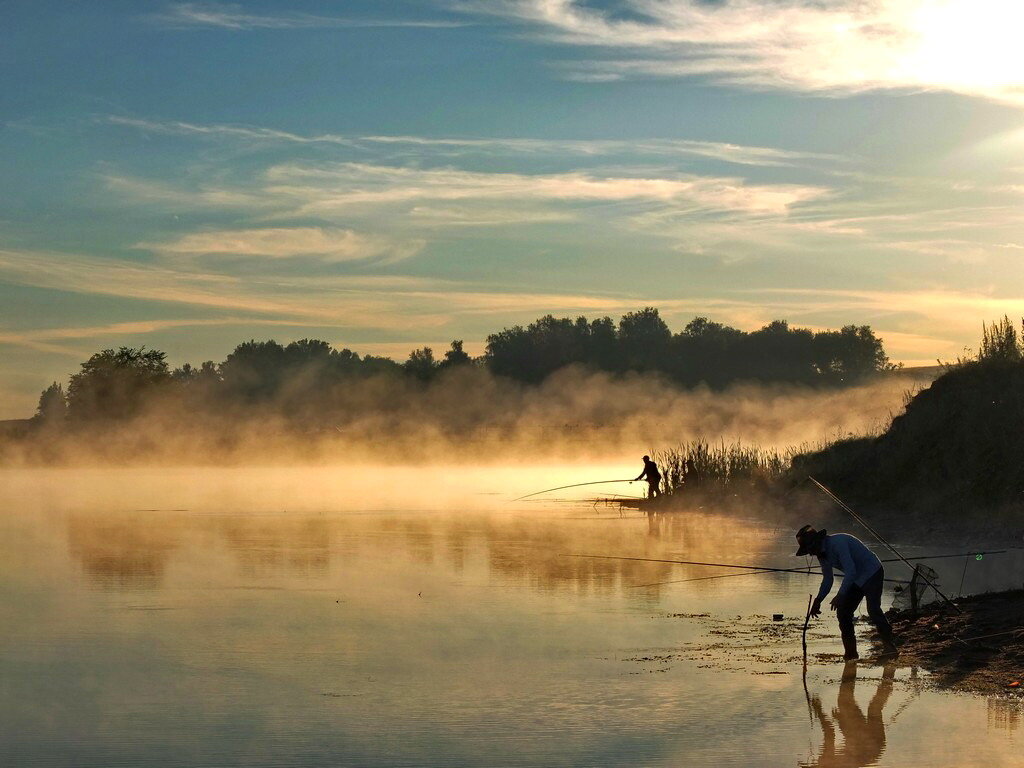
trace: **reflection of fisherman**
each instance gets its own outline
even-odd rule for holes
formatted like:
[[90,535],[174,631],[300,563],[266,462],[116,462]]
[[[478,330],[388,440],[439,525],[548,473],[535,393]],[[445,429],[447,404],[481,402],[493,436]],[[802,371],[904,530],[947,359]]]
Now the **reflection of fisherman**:
[[826,530],[817,531],[809,525],[804,525],[796,535],[799,545],[797,556],[811,554],[818,557],[823,577],[819,591],[811,609],[811,616],[820,616],[822,602],[832,589],[834,567],[843,572],[843,581],[835,597],[831,600],[830,605],[836,612],[840,627],[846,660],[858,659],[854,620],[854,614],[862,599],[866,601],[867,610],[881,637],[886,655],[897,653],[890,625],[881,608],[881,599],[884,580],[884,570],[878,558],[856,537],[843,533],[828,535]]
[[644,469],[636,480],[646,479],[649,486],[648,493],[648,498],[653,499],[661,496],[660,484],[662,476],[656,464],[648,455],[643,456]]
[[[802,768],[861,768],[865,766],[876,765],[886,746],[883,710],[892,691],[895,672],[895,664],[886,665],[877,689],[868,706],[867,715],[863,713],[854,696],[856,677],[856,663],[847,663],[843,671],[836,708],[832,713],[832,720],[825,713],[819,698],[815,696],[811,705],[823,730],[823,742],[818,758],[813,762],[800,764]],[[837,748],[836,724],[843,737],[842,748]]]

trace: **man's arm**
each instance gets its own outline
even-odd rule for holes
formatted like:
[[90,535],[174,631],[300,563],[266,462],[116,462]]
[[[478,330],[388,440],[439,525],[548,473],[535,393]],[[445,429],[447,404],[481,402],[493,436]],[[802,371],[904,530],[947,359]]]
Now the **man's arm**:
[[818,594],[815,599],[812,606],[811,614],[816,616],[820,614],[820,606],[825,597],[828,595],[832,588],[834,581],[833,569],[830,563],[824,559],[819,559],[822,570],[822,579]]

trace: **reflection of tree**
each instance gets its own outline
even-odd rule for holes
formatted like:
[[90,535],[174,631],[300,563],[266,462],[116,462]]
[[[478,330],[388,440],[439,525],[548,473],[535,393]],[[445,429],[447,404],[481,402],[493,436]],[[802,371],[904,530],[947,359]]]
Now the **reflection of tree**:
[[321,518],[292,519],[242,518],[230,518],[222,524],[221,531],[227,540],[232,551],[239,561],[243,575],[250,577],[261,577],[283,573],[298,576],[312,577],[325,574],[329,568],[331,552],[331,525]]
[[[817,695],[813,697],[812,707],[823,730],[823,743],[816,761],[800,764],[805,768],[862,768],[875,764],[882,755],[886,747],[885,726],[882,716],[884,708],[892,692],[896,665],[887,665],[865,715],[854,697],[857,669],[857,662],[849,662],[844,667],[836,707],[832,712],[831,718],[825,713],[820,699]],[[836,725],[844,740],[842,746],[837,746]]]
[[[161,584],[170,555],[186,538],[196,542],[210,539],[194,535],[212,533],[225,544],[244,578],[264,578],[283,575],[301,578],[321,578],[328,572],[332,558],[355,559],[380,552],[428,568],[447,568],[462,574],[469,565],[485,565],[489,576],[543,591],[562,590],[583,594],[614,594],[627,586],[709,575],[708,568],[616,559],[619,555],[668,559],[682,549],[695,559],[710,560],[717,546],[714,533],[722,524],[716,515],[667,516],[657,521],[661,534],[624,542],[623,525],[647,526],[647,522],[610,516],[593,526],[569,519],[509,518],[464,515],[427,518],[416,516],[343,516],[275,515],[210,517],[165,512],[142,515],[83,515],[73,518],[69,531],[71,550],[91,580],[108,588],[156,588]],[[732,521],[730,539],[737,548],[756,558],[765,541],[758,529]],[[637,598],[656,600],[662,586],[630,592]],[[570,554],[610,555],[610,559],[574,557]]]
[[166,526],[150,526],[137,519],[102,518],[102,519],[83,517],[71,518],[68,528],[69,550],[80,562],[88,578],[98,586],[110,589],[155,589],[161,585],[170,554],[178,545],[178,536]]

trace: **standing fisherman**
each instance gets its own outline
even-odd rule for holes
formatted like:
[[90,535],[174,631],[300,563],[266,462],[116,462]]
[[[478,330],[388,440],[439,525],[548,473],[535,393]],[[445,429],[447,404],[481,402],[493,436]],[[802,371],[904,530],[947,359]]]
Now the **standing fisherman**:
[[657,498],[661,496],[660,484],[662,477],[660,472],[655,462],[648,455],[643,456],[644,469],[636,479],[638,481],[646,478],[649,486],[648,495],[649,499]]
[[854,627],[854,614],[862,599],[866,601],[868,612],[882,639],[885,655],[889,656],[898,654],[890,625],[881,608],[881,599],[884,580],[884,569],[879,559],[856,537],[843,533],[828,535],[826,530],[816,531],[811,525],[805,525],[795,534],[799,544],[796,556],[815,555],[819,559],[823,576],[820,588],[811,608],[811,616],[820,616],[821,603],[831,590],[834,582],[833,569],[838,568],[843,572],[843,581],[837,593],[830,602],[831,608],[836,611],[840,626],[846,661],[859,658]]

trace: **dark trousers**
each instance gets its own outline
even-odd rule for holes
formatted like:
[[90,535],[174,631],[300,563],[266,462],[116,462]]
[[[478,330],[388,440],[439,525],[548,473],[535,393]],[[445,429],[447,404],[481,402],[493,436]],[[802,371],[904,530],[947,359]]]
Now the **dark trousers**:
[[854,584],[847,593],[836,610],[846,657],[857,656],[857,645],[854,627],[854,614],[861,601],[865,600],[869,616],[885,643],[892,643],[892,632],[891,627],[881,607],[881,599],[884,582],[884,569],[880,568],[861,588]]
[[648,491],[648,498],[655,498],[661,496],[660,485],[661,480],[660,476],[656,479],[648,479],[649,488]]

